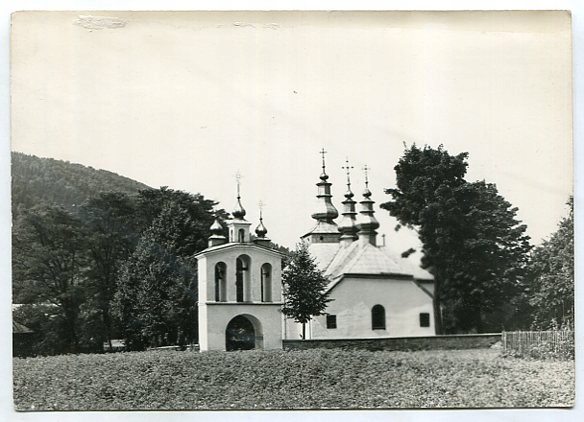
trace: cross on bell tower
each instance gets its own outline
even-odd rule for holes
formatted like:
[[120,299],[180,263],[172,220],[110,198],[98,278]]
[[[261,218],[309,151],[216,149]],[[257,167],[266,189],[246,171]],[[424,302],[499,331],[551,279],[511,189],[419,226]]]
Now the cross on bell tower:
[[233,219],[228,222],[229,234],[229,242],[245,243],[250,242],[249,229],[250,223],[245,220],[246,211],[242,205],[241,200],[241,183],[242,175],[238,170],[235,175],[237,190],[237,200],[235,209],[232,213]]

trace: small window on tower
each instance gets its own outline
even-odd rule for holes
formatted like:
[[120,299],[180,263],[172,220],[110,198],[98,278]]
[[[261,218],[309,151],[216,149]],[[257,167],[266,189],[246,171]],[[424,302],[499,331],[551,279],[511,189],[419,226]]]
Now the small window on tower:
[[326,323],[327,329],[335,329],[337,328],[337,324],[336,315],[326,315]]
[[428,313],[421,313],[419,314],[420,322],[420,327],[430,327],[430,314]]

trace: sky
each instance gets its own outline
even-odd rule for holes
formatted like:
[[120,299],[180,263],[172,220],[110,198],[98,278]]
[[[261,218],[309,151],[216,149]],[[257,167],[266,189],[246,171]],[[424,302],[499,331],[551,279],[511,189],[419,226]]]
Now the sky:
[[551,235],[567,212],[565,204],[572,192],[572,105],[570,17],[566,12],[462,12],[458,13],[390,12],[173,13],[121,12],[27,12],[13,15],[11,84],[12,150],[74,162],[112,171],[155,187],[164,186],[201,194],[218,201],[229,212],[235,205],[237,171],[242,174],[241,199],[253,228],[258,223],[258,201],[264,202],[264,222],[273,241],[291,247],[315,224],[311,218],[321,163],[320,149],[325,147],[334,203],[340,213],[347,176],[342,168],[347,157],[352,165],[352,186],[358,201],[364,186],[363,165],[370,166],[369,179],[379,221],[388,244],[400,251],[417,245],[414,233],[393,230],[397,222],[377,206],[390,199],[383,189],[395,186],[395,167],[407,144],[443,146],[452,154],[469,152],[467,179],[496,183],[500,193],[517,208],[535,245]]

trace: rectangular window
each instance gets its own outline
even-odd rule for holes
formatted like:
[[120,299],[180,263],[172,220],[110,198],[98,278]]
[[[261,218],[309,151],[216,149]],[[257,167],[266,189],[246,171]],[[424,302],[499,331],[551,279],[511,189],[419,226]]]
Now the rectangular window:
[[326,323],[327,329],[335,329],[337,328],[337,324],[336,315],[326,315]]
[[430,314],[428,313],[420,313],[419,315],[420,323],[420,327],[430,327]]

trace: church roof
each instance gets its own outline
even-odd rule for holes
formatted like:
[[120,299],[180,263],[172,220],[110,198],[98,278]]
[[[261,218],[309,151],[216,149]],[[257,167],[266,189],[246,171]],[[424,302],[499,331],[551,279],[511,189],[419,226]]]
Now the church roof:
[[319,269],[324,271],[335,256],[339,251],[339,243],[311,243],[308,248],[311,255],[315,260],[318,265]]
[[256,244],[257,243],[249,243],[231,242],[207,248],[195,254],[194,257],[196,258],[203,255],[230,248],[237,248],[235,247],[244,248],[257,248],[283,257],[285,254],[275,249],[268,247]]
[[400,274],[404,274],[403,268],[393,259],[389,255],[385,254],[377,247],[368,243],[364,245],[357,241],[352,243],[344,250],[340,250],[336,257],[327,268],[326,275],[334,278],[342,274],[349,273],[376,274],[387,273]]
[[337,225],[335,224],[322,221],[319,221],[310,231],[300,238],[304,238],[312,234],[335,234],[340,235],[339,230]]
[[421,252],[415,252],[411,254],[406,258],[401,256],[401,252],[399,253],[386,246],[378,248],[380,251],[396,259],[399,265],[403,271],[409,274],[412,274],[414,278],[418,280],[429,281],[433,281],[434,277],[426,270],[422,269],[420,261],[421,259]]
[[379,247],[368,243],[363,245],[358,240],[343,248],[337,243],[317,243],[309,245],[309,250],[326,277],[335,279],[344,274],[389,274],[410,276],[418,280],[433,280],[432,275],[419,267],[419,256],[412,256],[405,258],[386,247]]

